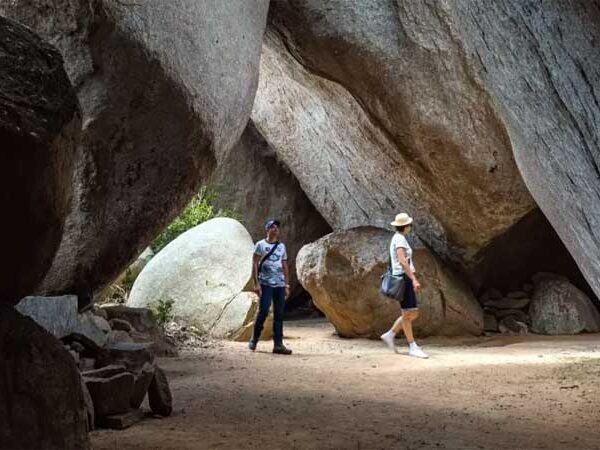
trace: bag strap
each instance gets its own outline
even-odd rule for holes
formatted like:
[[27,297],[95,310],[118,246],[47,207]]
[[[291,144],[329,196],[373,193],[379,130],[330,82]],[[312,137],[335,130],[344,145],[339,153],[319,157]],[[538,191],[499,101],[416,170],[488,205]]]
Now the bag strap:
[[260,275],[262,268],[264,262],[274,253],[278,246],[279,246],[280,242],[279,241],[275,243],[275,244],[267,254],[262,257],[259,263],[258,267],[258,271],[257,275]]

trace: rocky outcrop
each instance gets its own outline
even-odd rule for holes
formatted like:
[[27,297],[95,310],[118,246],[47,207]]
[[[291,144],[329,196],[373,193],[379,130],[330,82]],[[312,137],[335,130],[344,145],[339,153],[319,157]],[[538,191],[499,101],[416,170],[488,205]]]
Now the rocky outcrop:
[[0,173],[0,190],[5,217],[0,223],[0,233],[4,238],[3,253],[6,263],[0,273],[0,302],[16,303],[24,296],[30,294],[47,272],[60,242],[69,205],[74,156],[80,128],[80,119],[77,98],[65,72],[60,54],[25,27],[0,17]]
[[277,155],[276,151],[266,142],[251,120],[238,143],[228,155],[217,161],[217,167],[210,180],[210,184],[216,192],[217,206],[239,212],[243,223],[255,242],[265,237],[264,223],[269,218],[278,218],[282,224],[282,241],[286,243],[292,290],[298,292],[295,265],[296,256],[301,247],[331,232],[331,228],[309,200],[295,177]]
[[[339,335],[345,337],[366,337],[375,338],[388,329],[400,314],[399,302],[382,297],[379,293],[380,276],[387,268],[389,257],[389,243],[393,233],[371,227],[361,227],[345,231],[335,232],[301,249],[297,260],[298,276],[303,285],[312,296],[314,302],[334,326]],[[460,279],[442,265],[437,257],[425,248],[418,248],[413,255],[423,288],[419,296],[420,317],[415,323],[415,332],[420,335],[455,335],[468,334],[479,335],[483,330],[483,312],[470,290]]]
[[0,415],[3,419],[0,428],[0,444],[1,448],[22,449],[89,449],[87,416],[84,397],[79,374],[73,358],[58,340],[29,318],[23,316],[11,307],[0,303]]
[[481,0],[469,2],[453,2],[454,19],[473,57],[481,65],[479,73],[506,128],[520,170],[531,193],[570,251],[596,295],[600,296],[600,155],[600,55],[597,50],[600,33],[600,6],[597,1],[579,0],[568,2],[553,0],[541,2],[506,0],[491,3]]
[[343,1],[325,2],[282,0],[271,4],[270,20],[261,60],[261,77],[252,116],[256,126],[297,178],[309,198],[334,230],[361,225],[385,226],[398,211],[407,210],[416,216],[416,232],[439,256],[465,263],[535,207],[515,164],[509,139],[491,97],[478,79],[469,55],[455,37],[457,31],[431,6],[418,2]]
[[[81,306],[90,301],[92,294],[116,277],[189,200],[202,180],[214,167],[215,156],[234,146],[247,123],[256,87],[260,52],[268,5],[266,0],[203,1],[179,0],[164,2],[127,2],[75,0],[17,0],[0,4],[0,13],[16,19],[31,27],[60,49],[82,105],[84,123],[75,183],[75,196],[64,237],[52,267],[40,289],[44,293],[70,293],[79,295]],[[27,236],[40,235],[32,230]]]
[[240,309],[235,301],[251,276],[252,258],[254,247],[251,237],[243,226],[237,221],[227,218],[217,218],[203,223],[187,231],[171,242],[148,263],[136,280],[129,296],[127,306],[144,307],[156,305],[161,301],[173,301],[172,312],[176,320],[196,326],[203,335],[209,333],[234,302],[232,309],[239,312],[237,327],[242,325],[251,302],[247,301],[246,310]]
[[535,290],[529,310],[532,324],[532,329],[535,333],[555,335],[564,334],[575,334],[583,332],[600,333],[600,314],[589,298],[566,279],[551,275],[537,276]]

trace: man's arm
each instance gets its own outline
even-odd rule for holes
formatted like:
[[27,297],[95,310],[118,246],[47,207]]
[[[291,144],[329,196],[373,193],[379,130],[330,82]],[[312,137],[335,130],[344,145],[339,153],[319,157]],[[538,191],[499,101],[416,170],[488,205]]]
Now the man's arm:
[[261,256],[257,254],[253,254],[253,267],[252,272],[254,283],[255,289],[255,291],[260,297],[261,293],[261,288],[258,276],[258,266],[260,262]]
[[289,268],[287,260],[283,260],[282,263],[283,270],[284,274],[285,283],[286,297],[289,297],[290,293],[289,271]]

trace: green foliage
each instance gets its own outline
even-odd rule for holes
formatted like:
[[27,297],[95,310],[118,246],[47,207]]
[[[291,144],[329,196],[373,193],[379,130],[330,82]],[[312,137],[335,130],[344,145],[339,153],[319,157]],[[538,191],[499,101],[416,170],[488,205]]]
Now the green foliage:
[[174,302],[172,299],[163,300],[162,298],[157,301],[150,305],[149,304],[149,308],[157,322],[160,326],[164,327],[173,317],[172,310]]
[[186,207],[179,217],[178,217],[155,239],[151,246],[156,254],[169,243],[185,231],[213,218],[218,217],[231,217],[239,220],[240,218],[236,212],[228,210],[216,210],[214,206],[215,200],[215,193],[203,187],[202,187]]
[[132,268],[127,268],[125,272],[125,274],[120,284],[127,292],[130,292],[133,285],[136,277],[131,269]]

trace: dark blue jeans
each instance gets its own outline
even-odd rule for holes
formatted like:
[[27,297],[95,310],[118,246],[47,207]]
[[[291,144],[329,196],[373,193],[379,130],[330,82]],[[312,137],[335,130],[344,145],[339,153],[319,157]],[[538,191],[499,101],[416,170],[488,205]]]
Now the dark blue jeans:
[[261,284],[262,295],[260,299],[259,308],[255,323],[253,337],[253,341],[258,342],[264,326],[264,323],[268,315],[271,304],[272,302],[274,307],[273,339],[275,346],[282,345],[283,341],[283,319],[285,303],[285,287],[274,287]]

